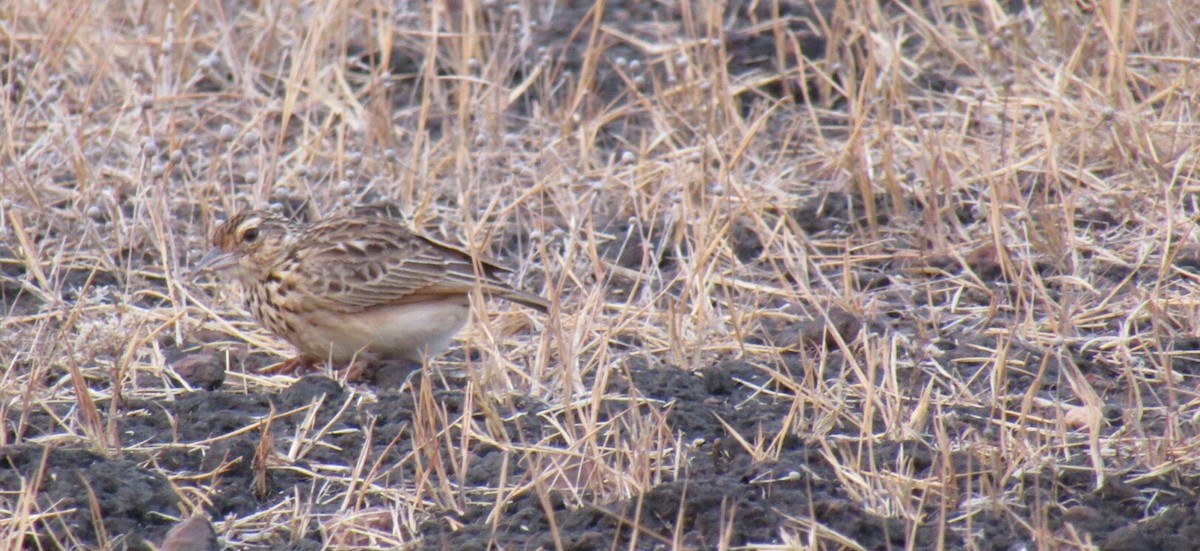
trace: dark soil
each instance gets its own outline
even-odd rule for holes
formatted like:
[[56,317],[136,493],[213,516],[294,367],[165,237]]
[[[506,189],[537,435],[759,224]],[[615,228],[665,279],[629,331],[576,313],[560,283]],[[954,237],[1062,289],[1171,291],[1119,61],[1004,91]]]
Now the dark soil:
[[[421,549],[553,548],[558,542],[568,549],[624,548],[635,536],[641,549],[676,541],[695,549],[779,543],[779,531],[807,518],[870,549],[931,548],[940,542],[947,548],[1015,549],[1033,544],[1026,525],[1007,515],[987,513],[912,526],[863,508],[841,479],[829,455],[871,471],[873,465],[889,465],[917,478],[932,477],[952,482],[941,495],[929,494],[925,518],[938,519],[946,500],[992,483],[1003,460],[955,452],[952,464],[938,463],[939,453],[923,440],[883,442],[858,450],[849,427],[832,431],[831,439],[844,432],[847,440],[805,441],[802,433],[781,427],[792,401],[773,399],[757,389],[781,389],[762,369],[728,360],[699,373],[633,365],[610,382],[611,416],[630,408],[624,396],[665,417],[670,431],[695,444],[678,479],[660,484],[634,499],[576,505],[552,491],[549,503],[528,492],[508,502],[498,523],[489,522],[490,503],[427,521],[420,528]],[[89,545],[118,538],[139,549],[143,540],[160,541],[178,514],[178,497],[164,473],[219,473],[218,491],[208,494],[207,512],[215,517],[250,515],[294,494],[310,491],[312,481],[293,468],[261,468],[256,452],[266,437],[280,454],[305,414],[278,415],[320,401],[315,423],[332,427],[326,443],[293,467],[353,465],[367,446],[369,463],[396,464],[413,449],[414,393],[382,390],[375,401],[342,409],[352,394],[324,376],[309,376],[276,395],[251,395],[228,391],[196,391],[169,402],[130,401],[118,410],[115,428],[122,441],[155,450],[142,453],[124,452],[114,456],[68,446],[16,445],[0,450],[0,488],[12,493],[27,484],[40,486],[38,509],[61,514],[44,522],[39,540],[28,545],[54,548],[72,536]],[[1048,528],[1084,532],[1105,549],[1191,549],[1200,529],[1191,482],[1133,472],[1110,478],[1097,488],[1086,458],[1080,457],[1013,480],[1023,489],[1014,508],[1044,517]],[[490,488],[527,475],[520,461],[491,446],[469,450],[471,468],[463,480],[470,488]],[[536,415],[544,406],[528,403],[500,413],[515,441],[537,442],[554,437],[556,429]],[[726,426],[743,435],[785,435],[771,461],[756,461]],[[35,409],[22,435],[10,434],[9,439],[28,439],[56,433],[55,412]],[[275,548],[316,549],[323,539],[320,529],[270,544]],[[434,390],[434,398],[453,414],[466,398],[460,389]],[[962,425],[987,424],[989,412],[958,412]],[[258,428],[224,439],[202,452],[188,445],[248,428]],[[400,469],[387,476],[401,481],[415,474]],[[372,420],[371,440],[364,441],[364,420]],[[333,513],[340,504],[334,503],[314,514]],[[268,427],[259,422],[273,412],[277,414]],[[197,483],[183,479],[174,483],[182,489]],[[91,523],[97,507],[102,528]]]

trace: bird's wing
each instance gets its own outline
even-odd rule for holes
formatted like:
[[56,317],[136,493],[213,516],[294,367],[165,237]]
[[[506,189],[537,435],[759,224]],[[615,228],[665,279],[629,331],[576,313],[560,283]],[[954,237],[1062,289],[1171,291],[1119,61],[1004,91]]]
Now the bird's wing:
[[482,274],[477,275],[471,256],[462,250],[429,239],[414,233],[399,224],[383,218],[335,218],[313,225],[303,233],[291,255],[304,268],[299,270],[307,279],[300,288],[312,290],[305,299],[314,307],[343,312],[356,312],[380,306],[418,302],[442,296],[467,294],[476,286],[485,292],[543,309],[544,300],[514,289],[497,277],[506,269],[491,262],[481,261]]

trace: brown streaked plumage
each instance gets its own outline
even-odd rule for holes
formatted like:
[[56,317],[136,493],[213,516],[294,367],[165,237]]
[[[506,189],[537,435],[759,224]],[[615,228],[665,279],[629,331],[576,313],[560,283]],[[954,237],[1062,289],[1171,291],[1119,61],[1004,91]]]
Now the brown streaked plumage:
[[545,312],[550,304],[543,298],[514,289],[498,277],[507,269],[489,261],[478,259],[462,250],[417,234],[386,218],[348,216],[331,218],[307,225],[297,224],[267,211],[250,210],[231,217],[217,228],[213,237],[214,247],[196,268],[233,272],[243,289],[249,310],[267,329],[285,338],[311,360],[329,359],[341,364],[361,355],[386,359],[398,358],[418,361],[443,351],[469,316],[469,293],[478,287],[487,295],[500,297]]

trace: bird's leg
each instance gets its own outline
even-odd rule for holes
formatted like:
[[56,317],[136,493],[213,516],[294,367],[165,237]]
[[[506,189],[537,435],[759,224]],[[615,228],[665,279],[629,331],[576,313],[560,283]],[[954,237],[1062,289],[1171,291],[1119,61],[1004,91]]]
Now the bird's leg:
[[260,373],[268,374],[272,375],[279,374],[295,375],[299,372],[315,369],[317,361],[313,358],[305,355],[299,355],[277,364],[260,369]]
[[374,362],[372,358],[356,357],[349,364],[345,366],[345,381],[350,382],[355,382],[369,378],[370,374],[374,371]]

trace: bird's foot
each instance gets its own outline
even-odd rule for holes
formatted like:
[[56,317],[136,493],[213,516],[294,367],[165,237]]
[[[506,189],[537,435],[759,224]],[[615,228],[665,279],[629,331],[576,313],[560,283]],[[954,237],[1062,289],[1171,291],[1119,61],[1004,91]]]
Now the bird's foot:
[[316,360],[308,356],[300,355],[274,365],[260,369],[260,373],[271,375],[285,374],[286,375],[296,375],[301,372],[315,369],[316,365]]

